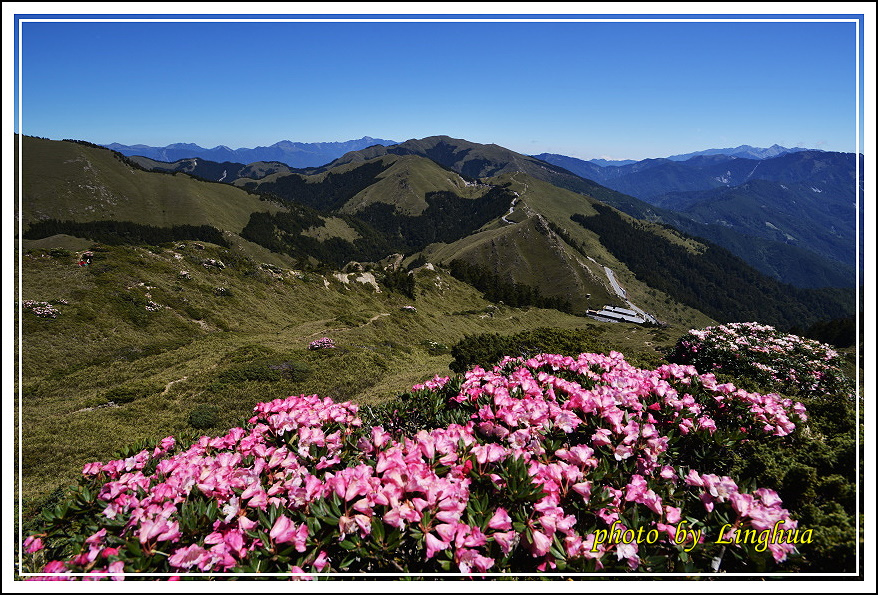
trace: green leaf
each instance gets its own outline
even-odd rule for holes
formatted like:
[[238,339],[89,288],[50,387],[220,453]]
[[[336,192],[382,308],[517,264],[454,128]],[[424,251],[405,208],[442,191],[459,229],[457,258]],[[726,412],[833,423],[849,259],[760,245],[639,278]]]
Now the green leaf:
[[138,541],[128,541],[126,544],[126,548],[133,556],[138,557],[143,556],[143,552],[141,547]]
[[341,547],[346,550],[350,551],[356,549],[358,546],[350,540],[349,539],[345,539],[339,543],[340,547]]
[[372,528],[372,533],[377,541],[383,541],[385,536],[385,530],[383,521],[378,517],[376,516],[372,518],[371,526]]

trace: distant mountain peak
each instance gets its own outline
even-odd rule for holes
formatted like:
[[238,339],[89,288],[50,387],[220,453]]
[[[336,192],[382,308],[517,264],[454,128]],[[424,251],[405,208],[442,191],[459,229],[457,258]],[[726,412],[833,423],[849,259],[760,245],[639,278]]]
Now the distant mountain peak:
[[799,147],[789,148],[784,147],[774,143],[771,147],[765,148],[754,147],[749,145],[742,145],[733,148],[711,149],[689,153],[669,156],[667,159],[675,161],[685,161],[694,157],[712,155],[723,155],[736,158],[744,158],[761,160],[776,157],[787,153],[818,150]]

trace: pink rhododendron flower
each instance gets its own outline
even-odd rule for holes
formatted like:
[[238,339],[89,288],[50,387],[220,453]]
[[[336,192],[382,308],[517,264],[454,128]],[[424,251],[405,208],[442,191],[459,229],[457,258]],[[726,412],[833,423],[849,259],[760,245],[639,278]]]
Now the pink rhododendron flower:
[[195,543],[189,546],[177,549],[168,559],[171,566],[178,568],[189,568],[200,563],[209,557],[208,551]]
[[542,557],[548,552],[552,542],[550,538],[543,533],[537,530],[531,530],[532,538],[532,545],[531,549],[533,557]]
[[512,527],[512,522],[505,508],[499,507],[487,524],[489,528],[501,531],[509,531]]
[[39,537],[30,536],[24,540],[25,551],[29,553],[33,553],[42,549],[43,549],[44,545],[41,538]]

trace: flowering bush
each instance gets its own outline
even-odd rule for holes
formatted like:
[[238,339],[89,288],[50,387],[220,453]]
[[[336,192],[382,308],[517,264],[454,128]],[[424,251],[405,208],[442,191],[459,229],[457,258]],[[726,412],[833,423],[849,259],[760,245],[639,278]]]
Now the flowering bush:
[[693,365],[699,370],[748,377],[767,389],[794,395],[814,395],[836,393],[850,387],[841,370],[842,362],[841,356],[828,345],[794,335],[781,333],[771,326],[751,322],[725,324],[706,328],[702,330],[690,330],[688,335],[678,341],[669,359],[677,363]]
[[316,340],[309,343],[309,349],[311,350],[330,349],[334,349],[336,346],[331,338],[325,337]]
[[[96,579],[123,572],[246,572],[300,574],[331,572],[465,572],[639,570],[683,572],[763,568],[766,563],[785,561],[803,537],[773,489],[746,489],[733,478],[713,473],[710,454],[740,441],[780,441],[808,417],[801,405],[774,395],[753,394],[699,373],[693,367],[668,364],[651,371],[633,368],[615,351],[608,356],[585,353],[575,358],[542,354],[526,360],[506,358],[489,372],[477,366],[463,376],[436,378],[412,389],[411,400],[442,404],[443,414],[459,421],[406,434],[384,426],[364,424],[356,405],[305,394],[258,404],[249,423],[218,437],[203,437],[186,447],[169,436],[153,448],[127,452],[120,460],[85,464],[81,483],[65,502],[42,513],[43,527],[24,542],[32,567],[64,580],[83,572]],[[702,467],[680,463],[680,448],[699,447]]]
[[45,318],[56,318],[59,312],[51,303],[42,301],[24,300],[22,303],[24,309],[32,312],[37,316]]
[[796,398],[807,406],[809,419],[806,432],[797,432],[783,445],[752,441],[739,443],[729,454],[724,471],[731,475],[758,478],[759,484],[776,490],[802,526],[814,529],[814,541],[801,551],[803,555],[785,565],[790,571],[827,572],[854,572],[857,567],[856,545],[860,539],[856,522],[857,482],[864,482],[863,469],[856,461],[857,435],[862,435],[863,408],[857,414],[857,403],[853,382],[842,372],[842,357],[828,346],[792,335],[784,334],[768,326],[747,323],[724,325],[693,331],[679,340],[668,360],[683,364],[693,364],[702,372],[710,371],[750,390],[779,392]]

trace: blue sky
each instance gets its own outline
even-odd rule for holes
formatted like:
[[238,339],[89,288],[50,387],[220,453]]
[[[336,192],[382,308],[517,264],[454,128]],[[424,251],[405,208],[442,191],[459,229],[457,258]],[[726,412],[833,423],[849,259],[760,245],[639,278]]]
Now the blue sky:
[[38,136],[161,146],[176,142],[192,142],[204,146],[254,147],[285,139],[304,142],[339,141],[368,136],[399,140],[442,134],[483,143],[494,143],[528,154],[551,152],[585,158],[641,159],[744,144],[764,147],[776,144],[840,151],[856,151],[856,25],[851,22],[658,22],[370,23],[24,22],[22,29],[22,132]]

